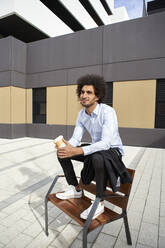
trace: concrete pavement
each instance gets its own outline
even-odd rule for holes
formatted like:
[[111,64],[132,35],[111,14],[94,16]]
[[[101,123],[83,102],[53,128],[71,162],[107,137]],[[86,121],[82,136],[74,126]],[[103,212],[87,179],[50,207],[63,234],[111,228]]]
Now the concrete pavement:
[[[47,237],[44,232],[44,197],[54,177],[62,171],[58,163],[52,140],[32,138],[23,138],[10,140],[8,139],[0,139],[0,248],[48,248],[69,248],[67,247],[77,248],[82,247],[82,228],[50,203],[49,206],[49,236]],[[139,248],[156,247],[165,248],[165,161],[165,149],[160,149],[124,146],[125,153],[124,160],[127,167],[136,169],[135,178],[129,202],[128,215],[132,238],[133,243],[133,247]],[[113,248],[127,247],[125,234],[122,220],[118,220],[92,232],[88,236],[88,247],[98,248],[115,247]],[[54,192],[65,189],[67,184],[64,180],[60,179],[55,187]],[[77,175],[81,172],[82,165],[80,162],[74,162]]]

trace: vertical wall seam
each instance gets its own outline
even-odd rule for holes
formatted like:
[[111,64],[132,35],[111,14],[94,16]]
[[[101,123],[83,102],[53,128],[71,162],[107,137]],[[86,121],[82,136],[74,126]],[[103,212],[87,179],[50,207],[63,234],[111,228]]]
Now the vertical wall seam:
[[[10,80],[10,123],[12,126],[12,90],[13,76],[13,72],[12,74],[13,68],[13,39],[11,36],[11,46],[10,53],[11,67],[11,72],[10,77],[11,75]],[[11,135],[12,137],[12,134]]]
[[67,80],[66,85],[66,124],[65,122],[66,128],[66,135],[68,140],[68,98],[69,100],[68,93],[68,69],[66,72],[66,82]]
[[155,112],[154,115],[155,113],[154,120],[154,129],[156,125],[156,109],[157,105],[156,107],[157,103],[157,100],[156,102],[157,96],[157,80],[155,80],[155,110],[154,108]]
[[101,63],[102,62],[101,67],[102,77],[103,75],[103,58],[104,44],[104,27],[102,27],[102,59]]

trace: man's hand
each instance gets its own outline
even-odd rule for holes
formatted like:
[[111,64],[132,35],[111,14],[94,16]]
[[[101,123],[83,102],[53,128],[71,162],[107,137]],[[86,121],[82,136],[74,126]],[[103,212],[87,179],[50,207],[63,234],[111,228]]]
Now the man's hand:
[[65,158],[72,157],[78,155],[83,154],[83,151],[81,147],[74,147],[65,140],[63,138],[63,142],[67,145],[66,146],[61,148],[57,148],[57,153],[59,158]]

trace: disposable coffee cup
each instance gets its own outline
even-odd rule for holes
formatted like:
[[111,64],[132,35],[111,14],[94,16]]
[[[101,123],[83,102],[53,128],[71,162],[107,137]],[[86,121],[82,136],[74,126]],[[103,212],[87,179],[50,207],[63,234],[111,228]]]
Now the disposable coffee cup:
[[65,147],[66,145],[63,141],[63,136],[62,135],[58,136],[55,140],[54,138],[54,143],[55,143],[57,148]]

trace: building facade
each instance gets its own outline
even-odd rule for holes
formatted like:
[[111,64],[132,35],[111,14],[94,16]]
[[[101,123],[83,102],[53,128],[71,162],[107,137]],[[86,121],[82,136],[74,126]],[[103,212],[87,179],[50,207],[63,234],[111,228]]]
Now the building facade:
[[[146,17],[113,24],[92,29],[79,31],[75,33],[28,43],[23,42],[10,36],[0,40],[0,138],[14,138],[28,136],[32,137],[53,138],[62,133],[67,140],[71,135],[76,121],[77,114],[81,107],[77,100],[76,91],[76,80],[81,76],[85,74],[98,74],[104,77],[108,87],[111,85],[112,106],[115,108],[118,117],[119,129],[124,145],[131,145],[155,147],[165,147],[165,37],[164,27],[165,19],[165,12],[161,12]],[[87,134],[83,140],[88,140]]]

